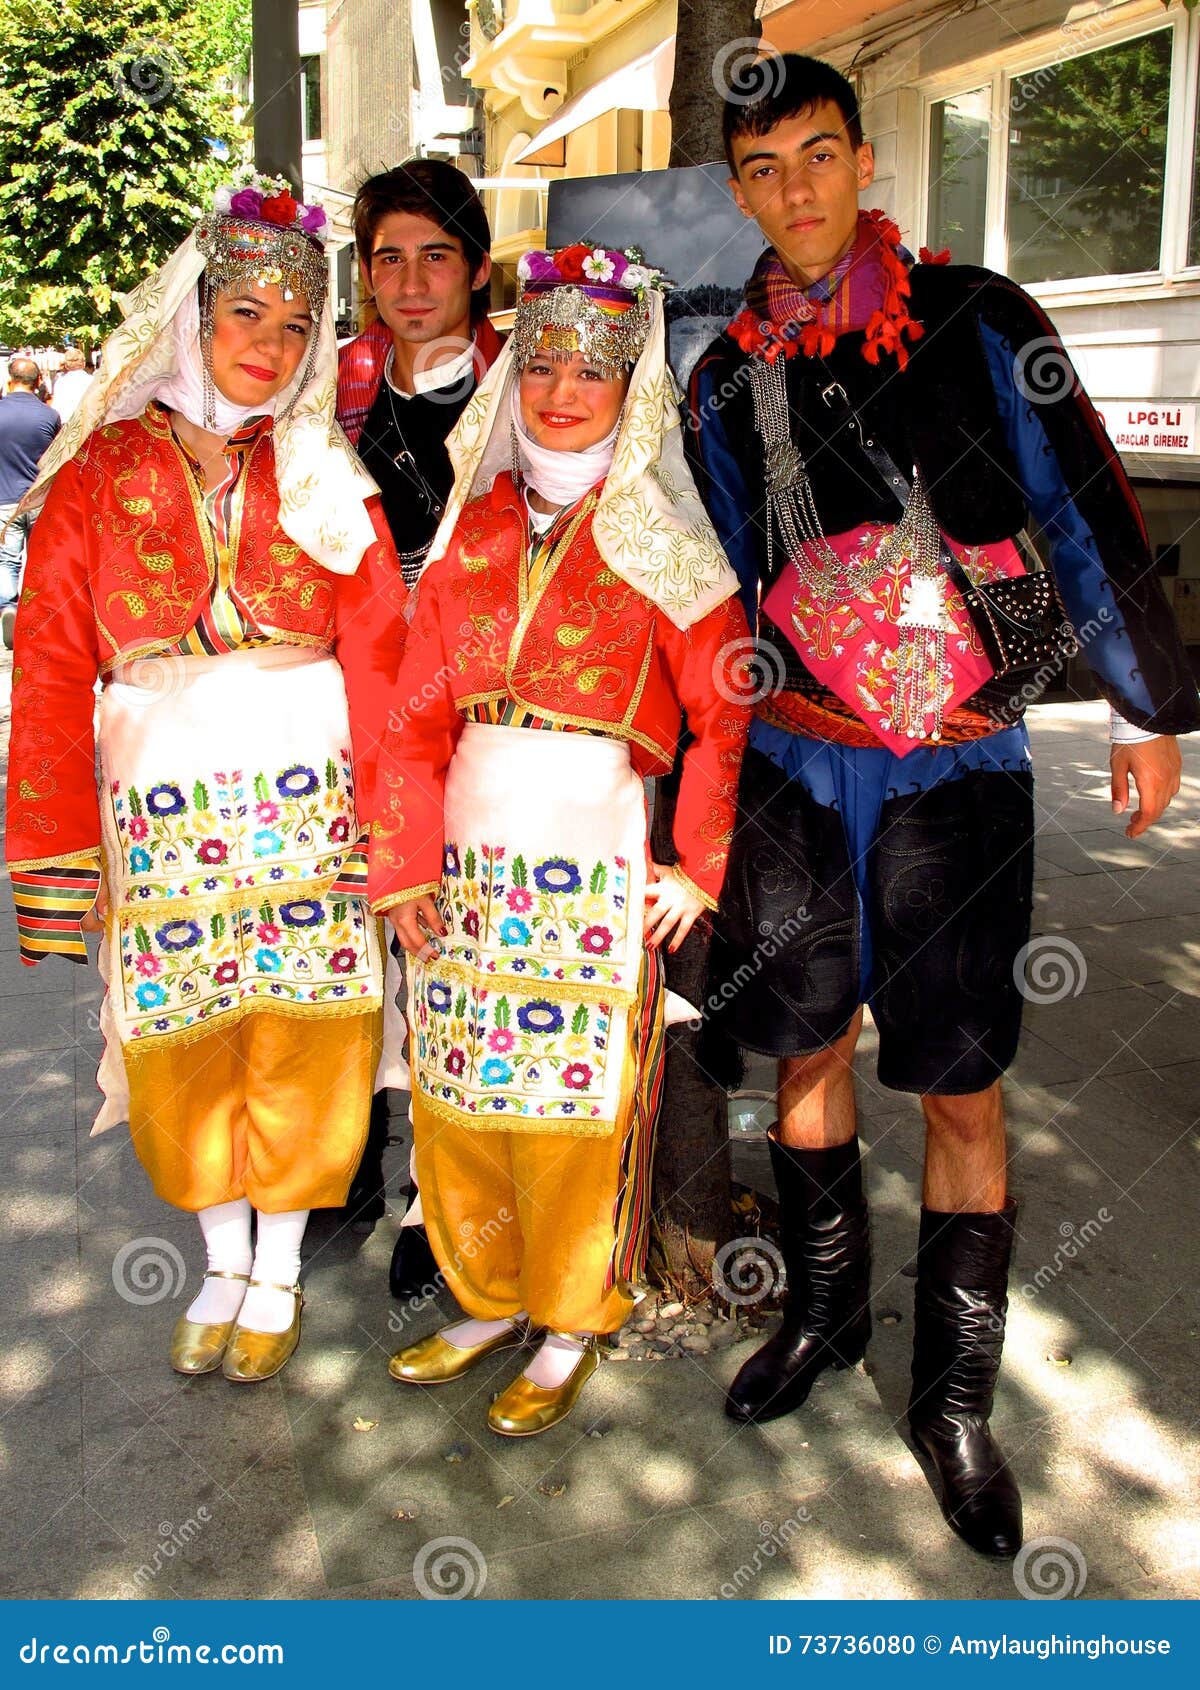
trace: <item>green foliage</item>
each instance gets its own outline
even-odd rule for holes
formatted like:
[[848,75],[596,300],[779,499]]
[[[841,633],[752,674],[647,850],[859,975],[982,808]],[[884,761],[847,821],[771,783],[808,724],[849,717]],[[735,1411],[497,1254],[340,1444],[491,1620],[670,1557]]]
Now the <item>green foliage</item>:
[[1163,196],[1170,73],[1170,36],[1163,30],[1128,42],[1112,45],[1013,80],[1013,145],[1010,155],[1010,235],[1015,250],[1009,266],[1018,280],[1053,279],[1061,275],[1133,271],[1157,266]]
[[32,0],[0,0],[0,340],[38,343],[95,325],[104,332],[119,320],[115,295],[129,291],[163,262],[192,226],[199,209],[229,170],[214,158],[210,140],[227,145],[234,160],[243,154],[248,133],[237,120],[232,81],[246,55],[251,0]]

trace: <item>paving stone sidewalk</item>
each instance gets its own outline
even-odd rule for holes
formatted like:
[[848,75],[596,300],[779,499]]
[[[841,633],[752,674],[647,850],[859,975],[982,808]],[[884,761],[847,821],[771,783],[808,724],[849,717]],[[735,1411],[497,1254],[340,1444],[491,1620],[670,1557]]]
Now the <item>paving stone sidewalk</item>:
[[[876,1333],[866,1368],[820,1381],[804,1411],[762,1428],[736,1428],[721,1413],[721,1392],[748,1352],[745,1344],[706,1356],[602,1367],[571,1419],[542,1438],[510,1443],[486,1431],[485,1405],[514,1368],[509,1356],[440,1391],[412,1391],[387,1379],[386,1356],[445,1317],[440,1309],[405,1310],[388,1299],[386,1274],[398,1213],[364,1240],[315,1216],[306,1245],[307,1300],[301,1349],[278,1379],[244,1391],[215,1376],[183,1381],[166,1367],[167,1338],[203,1267],[197,1228],[153,1197],[122,1129],[93,1140],[98,994],[95,972],[54,962],[22,969],[8,897],[0,910],[0,1278],[4,1286],[0,1355],[0,1597],[419,1597],[441,1578],[488,1598],[1021,1597],[1011,1567],[981,1562],[946,1532],[920,1470],[899,1435],[911,1341],[911,1280],[903,1274],[915,1244],[921,1145],[916,1105],[876,1086],[868,1041],[859,1067],[874,1221]],[[1196,1173],[1200,1084],[1200,746],[1185,746],[1187,781],[1174,820],[1130,844],[1109,811],[1101,708],[1074,704],[1033,711],[1039,834],[1034,995],[1009,1092],[1016,1192],[1023,1204],[1010,1333],[996,1419],[1025,1492],[1027,1537],[1066,1539],[1058,1560],[1085,1598],[1200,1594],[1197,1431]],[[762,1173],[762,1147],[737,1148],[742,1175]],[[393,1189],[406,1153],[389,1151]],[[9,671],[0,670],[5,737]]]

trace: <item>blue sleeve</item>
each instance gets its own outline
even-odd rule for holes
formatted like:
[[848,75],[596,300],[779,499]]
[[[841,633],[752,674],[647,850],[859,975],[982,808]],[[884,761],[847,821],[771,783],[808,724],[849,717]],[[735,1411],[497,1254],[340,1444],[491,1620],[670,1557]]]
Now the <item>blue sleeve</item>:
[[1001,331],[981,321],[981,333],[1007,444],[1014,458],[1028,507],[1047,541],[1054,577],[1087,661],[1104,695],[1132,720],[1153,717],[1156,705],[1141,669],[1125,617],[1106,566],[1099,541],[1080,511],[1038,411],[1040,407],[1025,398],[1016,386],[1017,353]]
[[720,541],[740,583],[740,594],[751,630],[757,626],[760,569],[759,536],[752,499],[743,471],[728,442],[717,383],[720,367],[714,360],[702,358],[694,371],[689,389],[689,413],[686,431],[690,458],[698,487]]

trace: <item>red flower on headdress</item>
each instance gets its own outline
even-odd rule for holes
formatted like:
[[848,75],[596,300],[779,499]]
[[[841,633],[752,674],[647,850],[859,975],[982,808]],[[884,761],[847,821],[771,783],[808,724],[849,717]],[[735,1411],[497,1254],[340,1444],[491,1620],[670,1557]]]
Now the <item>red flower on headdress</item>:
[[295,220],[298,209],[298,203],[289,192],[285,191],[264,199],[259,215],[262,221],[285,227],[290,226]]
[[584,278],[583,261],[590,255],[592,248],[581,242],[559,250],[554,256],[556,266],[561,276],[566,280],[572,282],[582,282]]

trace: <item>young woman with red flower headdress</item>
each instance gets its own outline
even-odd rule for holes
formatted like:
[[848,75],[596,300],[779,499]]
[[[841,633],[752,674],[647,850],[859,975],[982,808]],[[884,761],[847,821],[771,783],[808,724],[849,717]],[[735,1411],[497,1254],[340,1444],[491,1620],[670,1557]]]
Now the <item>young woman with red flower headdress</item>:
[[[653,1134],[662,1069],[666,1005],[658,953],[714,906],[723,878],[748,709],[738,699],[746,626],[731,573],[687,470],[655,274],[625,253],[575,246],[521,260],[522,291],[512,339],[469,403],[449,446],[457,470],[454,493],[422,576],[379,769],[369,868],[372,908],[386,910],[411,958],[409,1007],[415,1159],[428,1236],[440,1268],[467,1317],[392,1358],[395,1379],[429,1386],[457,1378],[489,1355],[541,1335],[539,1350],[491,1406],[487,1423],[502,1436],[538,1434],[567,1414],[598,1363],[597,1337],[621,1326],[644,1261]],[[679,868],[649,862],[643,777],[671,769],[684,712],[690,732],[675,828]]]
[[100,371],[40,468],[25,508],[40,507],[16,629],[7,844],[24,961],[87,958],[81,931],[102,927],[104,1105],[94,1131],[128,1119],[135,1150],[160,1197],[200,1217],[208,1272],[171,1339],[175,1370],[256,1382],[278,1371],[299,1341],[299,1252],[309,1209],[342,1203],[364,1139],[382,1024],[380,940],[364,901],[365,865],[358,814],[368,812],[376,738],[370,726],[383,710],[404,637],[400,567],[373,490],[333,420],[335,346],[320,207],[304,207],[283,186],[252,176],[229,188],[167,263],[128,299],[125,322],[105,344]]

